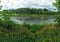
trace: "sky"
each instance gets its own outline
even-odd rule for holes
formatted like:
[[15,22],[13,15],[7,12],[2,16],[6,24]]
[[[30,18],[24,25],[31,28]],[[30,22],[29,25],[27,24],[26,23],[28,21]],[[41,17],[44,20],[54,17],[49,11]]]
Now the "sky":
[[11,9],[15,8],[13,9],[20,8],[44,8],[53,9],[57,9],[55,8],[57,7],[53,6],[53,2],[56,2],[53,0],[2,0],[1,5],[3,6],[2,9]]

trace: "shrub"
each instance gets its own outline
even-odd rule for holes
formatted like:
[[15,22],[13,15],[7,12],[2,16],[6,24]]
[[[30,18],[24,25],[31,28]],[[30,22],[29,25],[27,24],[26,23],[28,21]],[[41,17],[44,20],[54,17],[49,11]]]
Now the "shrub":
[[15,24],[15,23],[10,20],[5,20],[3,24],[3,27],[8,29],[13,28],[14,28]]
[[16,25],[12,20],[11,22],[10,17],[4,17],[3,19],[5,20],[0,19],[0,27],[2,27],[8,29],[14,28],[15,24]]
[[57,26],[60,26],[60,16],[59,16],[57,17],[56,18]]
[[3,21],[4,20],[0,19],[0,27],[3,25]]

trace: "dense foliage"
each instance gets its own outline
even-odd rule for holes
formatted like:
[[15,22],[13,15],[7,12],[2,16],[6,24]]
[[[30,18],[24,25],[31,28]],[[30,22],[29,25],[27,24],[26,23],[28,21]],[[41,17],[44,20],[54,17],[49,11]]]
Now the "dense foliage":
[[60,27],[60,16],[57,16],[55,21],[57,22],[57,26]]
[[60,0],[55,0],[54,6],[55,5],[57,7],[59,12],[60,12]]
[[55,14],[57,12],[51,11],[47,9],[46,8],[42,9],[30,8],[17,8],[19,9],[15,9],[3,10],[3,14],[14,14],[12,13],[19,14]]
[[16,25],[12,20],[11,22],[10,17],[6,16],[8,17],[4,16],[2,17],[4,18],[0,19],[0,27],[7,29],[9,29],[14,28],[15,24]]
[[[6,27],[5,29],[2,27],[0,27],[0,41],[3,42],[60,42],[60,27],[56,27],[55,25],[42,25],[44,26],[40,25],[31,25],[26,24],[22,25],[17,25],[12,28],[8,30]],[[9,28],[9,27],[8,26],[8,28]]]

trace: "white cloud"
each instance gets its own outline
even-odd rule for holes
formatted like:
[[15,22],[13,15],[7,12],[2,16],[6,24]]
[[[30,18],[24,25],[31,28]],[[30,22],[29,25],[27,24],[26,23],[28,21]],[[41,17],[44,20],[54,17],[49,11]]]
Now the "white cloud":
[[20,8],[24,7],[33,8],[37,8],[49,6],[52,6],[52,2],[54,2],[54,0],[2,0],[1,4],[3,5],[3,9],[7,9],[14,8],[19,8],[20,6]]

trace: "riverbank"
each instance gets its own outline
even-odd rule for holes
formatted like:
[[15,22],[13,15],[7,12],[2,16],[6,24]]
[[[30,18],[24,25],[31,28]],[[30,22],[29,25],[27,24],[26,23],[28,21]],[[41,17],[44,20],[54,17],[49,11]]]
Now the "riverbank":
[[13,16],[24,17],[28,16],[29,17],[35,17],[46,16],[60,16],[60,14],[0,14],[0,16],[5,16],[3,15],[9,16]]
[[[9,17],[8,15],[5,15],[6,18],[4,18],[5,20],[2,20],[0,19],[0,40],[1,42],[59,42],[60,41],[60,27],[57,27],[57,24],[53,24],[53,23],[52,24],[46,24],[46,23],[44,25],[41,25],[39,24],[37,25],[36,23],[35,25],[23,24],[22,26],[21,24],[16,24],[16,22],[10,20],[11,19],[6,17],[7,16]],[[53,19],[50,16],[47,16],[47,18],[50,17],[49,19]],[[43,21],[46,20],[45,18],[46,18],[46,16],[45,15]],[[30,19],[29,21],[32,19],[33,20],[35,21],[34,19],[36,18],[33,18],[33,19],[31,18],[31,19],[29,18],[28,19]],[[14,16],[15,18],[16,16]],[[24,19],[25,19],[25,16]],[[39,17],[40,18],[40,16]],[[18,17],[18,16],[17,17]],[[20,17],[20,16],[19,17]],[[35,16],[34,17],[35,17]],[[12,17],[13,18],[13,17]],[[54,18],[54,17],[53,17]],[[49,20],[50,21],[50,20]],[[32,22],[33,23],[33,22]],[[49,23],[49,22],[48,22]]]
[[60,41],[60,28],[59,30],[60,27],[56,27],[56,25],[51,25],[53,24],[49,25],[29,25],[26,24],[22,25],[17,25],[12,28],[8,29],[4,27],[5,28],[1,27],[0,28],[0,41],[3,42],[44,42],[42,41],[47,42],[48,40],[48,42],[52,41],[50,42],[56,42]]
[[21,16],[16,16],[12,14],[13,15],[8,15],[6,14],[2,16],[5,16],[1,18],[9,18],[16,23],[21,24],[25,24],[23,23],[34,25],[35,24],[39,24],[43,25],[48,24],[56,24],[55,19],[56,21],[56,16],[52,15],[40,15],[38,16],[34,15],[36,16],[32,15],[28,16],[29,15],[26,16],[22,15],[24,16],[19,15]]

